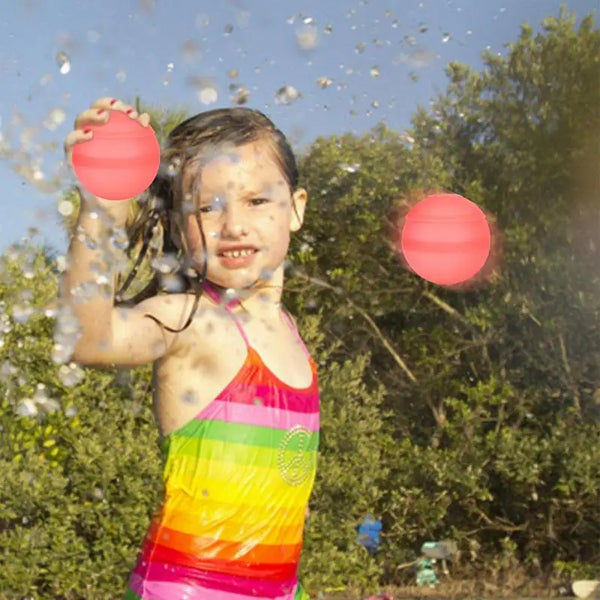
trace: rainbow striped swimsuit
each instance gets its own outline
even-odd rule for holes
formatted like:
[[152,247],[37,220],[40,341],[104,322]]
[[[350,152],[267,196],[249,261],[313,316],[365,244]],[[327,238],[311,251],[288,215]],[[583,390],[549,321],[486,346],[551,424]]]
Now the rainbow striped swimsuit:
[[[319,399],[316,366],[306,350],[313,373],[312,383],[305,389],[292,388],[273,375],[250,344],[240,323],[230,310],[232,302],[226,305],[248,347],[246,360],[234,378],[217,397],[193,419],[163,439],[165,498],[150,526],[123,600],[244,600],[260,598],[279,600],[309,600],[297,578],[306,508],[314,482],[319,434]],[[205,283],[205,289],[216,302],[219,298],[217,291]],[[290,318],[282,312],[295,334],[300,338]]]

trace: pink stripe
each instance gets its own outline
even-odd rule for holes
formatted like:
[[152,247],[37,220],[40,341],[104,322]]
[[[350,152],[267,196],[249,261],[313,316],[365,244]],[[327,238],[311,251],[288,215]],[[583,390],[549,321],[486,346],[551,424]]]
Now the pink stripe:
[[258,397],[264,406],[281,408],[296,412],[311,413],[319,411],[319,395],[315,390],[310,388],[306,391],[295,391],[267,386],[237,382],[229,385],[218,395],[217,399],[243,404],[248,404],[255,405]]
[[312,432],[317,432],[319,428],[319,412],[307,413],[297,412],[280,408],[262,405],[258,403],[252,405],[221,400],[214,400],[194,418],[200,420],[208,419],[224,421],[232,423],[252,425],[282,429],[289,429],[295,426],[300,425]]
[[[203,577],[201,572],[190,568],[174,565],[152,563],[142,569],[137,569],[132,573],[129,584],[131,589],[145,600],[224,600],[241,600],[261,598],[269,598],[275,600],[292,600],[294,596],[297,585],[296,579],[283,583],[270,582],[263,579],[252,579],[214,573],[207,574],[209,577]],[[139,570],[144,571],[144,575],[139,574]]]

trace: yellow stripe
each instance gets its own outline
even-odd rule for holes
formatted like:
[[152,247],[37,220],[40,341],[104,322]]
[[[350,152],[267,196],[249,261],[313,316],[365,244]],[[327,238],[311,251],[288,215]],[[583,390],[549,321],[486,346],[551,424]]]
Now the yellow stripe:
[[261,544],[296,544],[301,541],[304,521],[304,507],[299,507],[292,522],[289,516],[283,515],[279,518],[276,512],[258,511],[252,509],[242,512],[226,505],[213,506],[207,510],[204,506],[199,511],[199,506],[191,502],[178,501],[175,506],[167,505],[165,514],[161,523],[166,527],[190,535],[217,540],[237,542],[247,539],[257,540]]
[[[296,505],[307,502],[313,484],[315,473],[314,463],[307,477],[300,485],[294,486],[285,481],[279,473],[277,468],[246,465],[242,467],[226,461],[218,461],[214,459],[200,459],[189,456],[178,456],[171,461],[169,479],[166,484],[168,494],[180,489],[190,496],[201,499],[209,497],[218,501],[231,502],[240,497],[248,498],[252,504],[266,505],[271,503],[268,498],[274,499],[277,503],[285,502],[285,506]],[[312,460],[311,456],[306,460]]]

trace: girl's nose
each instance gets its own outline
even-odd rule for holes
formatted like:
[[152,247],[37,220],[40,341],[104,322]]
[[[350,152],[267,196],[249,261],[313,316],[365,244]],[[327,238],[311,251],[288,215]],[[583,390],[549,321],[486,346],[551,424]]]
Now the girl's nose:
[[246,229],[243,216],[242,211],[231,202],[228,202],[224,208],[222,214],[223,234],[236,237],[246,233]]

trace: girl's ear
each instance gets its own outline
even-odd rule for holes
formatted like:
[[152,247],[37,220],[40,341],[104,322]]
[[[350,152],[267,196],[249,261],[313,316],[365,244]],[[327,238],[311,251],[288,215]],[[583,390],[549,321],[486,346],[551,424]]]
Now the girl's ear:
[[301,228],[303,223],[306,204],[308,198],[306,190],[303,188],[297,188],[292,195],[292,212],[290,226],[290,231],[295,232]]

